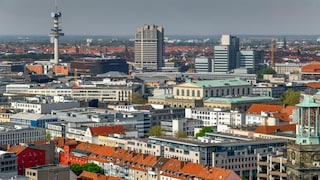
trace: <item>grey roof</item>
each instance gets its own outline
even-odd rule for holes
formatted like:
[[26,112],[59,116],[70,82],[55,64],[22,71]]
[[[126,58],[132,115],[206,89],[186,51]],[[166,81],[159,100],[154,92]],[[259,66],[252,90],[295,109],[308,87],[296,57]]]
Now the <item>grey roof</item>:
[[10,117],[11,118],[21,119],[34,120],[49,119],[57,119],[57,116],[48,114],[43,114],[27,113],[17,113],[19,114],[15,114]]

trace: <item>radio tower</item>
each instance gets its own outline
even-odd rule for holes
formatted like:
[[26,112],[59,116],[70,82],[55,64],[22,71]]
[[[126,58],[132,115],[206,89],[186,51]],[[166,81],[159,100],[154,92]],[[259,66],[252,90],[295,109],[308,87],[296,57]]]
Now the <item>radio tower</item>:
[[54,47],[54,57],[53,62],[54,64],[58,64],[59,62],[59,36],[64,36],[64,33],[60,32],[63,30],[59,28],[59,18],[61,18],[61,12],[58,12],[57,4],[55,0],[56,9],[55,12],[51,12],[51,16],[53,19],[54,25],[49,36],[53,39]]

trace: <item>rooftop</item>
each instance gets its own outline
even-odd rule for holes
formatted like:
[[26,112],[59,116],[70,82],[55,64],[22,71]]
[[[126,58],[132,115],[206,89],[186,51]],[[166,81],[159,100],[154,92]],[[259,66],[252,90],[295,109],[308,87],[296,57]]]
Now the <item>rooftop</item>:
[[205,100],[204,102],[213,102],[230,103],[245,103],[252,102],[269,101],[275,100],[277,99],[267,96],[241,96],[237,97],[211,97]]

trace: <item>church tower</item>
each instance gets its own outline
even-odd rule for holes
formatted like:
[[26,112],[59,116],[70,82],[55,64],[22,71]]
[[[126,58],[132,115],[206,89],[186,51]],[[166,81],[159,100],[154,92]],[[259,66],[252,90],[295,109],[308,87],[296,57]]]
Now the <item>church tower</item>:
[[314,98],[310,96],[305,96],[303,102],[298,104],[297,105],[299,109],[298,115],[299,115],[296,132],[296,141],[289,143],[287,151],[287,175],[288,179],[295,180],[320,180],[320,121],[319,112],[320,108],[320,104],[315,102]]

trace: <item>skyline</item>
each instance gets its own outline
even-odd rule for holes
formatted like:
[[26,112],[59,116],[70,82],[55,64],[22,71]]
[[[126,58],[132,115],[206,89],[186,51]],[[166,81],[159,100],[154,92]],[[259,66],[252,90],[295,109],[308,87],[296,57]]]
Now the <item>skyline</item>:
[[[221,34],[266,35],[316,35],[320,34],[320,23],[317,23],[320,16],[320,11],[316,8],[320,6],[320,1],[314,0],[309,0],[306,2],[299,0],[284,0],[280,1],[274,0],[265,1],[247,0],[230,0],[226,1],[208,0],[195,1],[191,0],[174,0],[176,1],[164,0],[160,1],[140,0],[131,1],[121,0],[114,1],[108,0],[94,0],[90,1],[82,0],[69,0],[67,1],[57,0],[58,10],[62,12],[61,27],[66,36],[71,35],[79,35],[134,36],[137,29],[145,24],[152,24],[164,26],[164,35],[217,35]],[[12,0],[0,0],[0,19],[2,23],[0,27],[0,35],[48,35],[53,25],[53,21],[49,13],[55,10],[55,0],[30,0],[26,1]]]

